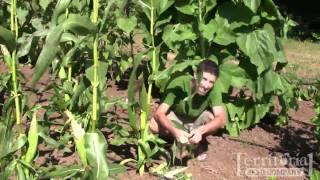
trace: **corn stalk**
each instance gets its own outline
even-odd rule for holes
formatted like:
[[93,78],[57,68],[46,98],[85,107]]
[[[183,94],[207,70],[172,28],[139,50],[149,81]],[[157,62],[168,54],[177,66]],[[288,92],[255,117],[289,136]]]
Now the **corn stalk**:
[[[151,98],[152,98],[151,94],[153,85],[152,81],[150,81],[148,87],[148,89],[146,101],[146,108],[141,108],[141,112],[140,119],[141,120],[140,127],[140,135],[141,139],[140,140],[140,144],[138,147],[138,163],[139,173],[142,177],[144,173],[145,163],[147,159],[147,156],[150,156],[150,154],[143,152],[142,147],[147,144],[147,140],[149,139],[148,130],[148,122],[147,120],[149,116],[151,105]],[[150,29],[152,54],[151,69],[151,74],[156,71],[156,48],[154,40],[154,26],[155,22],[154,15],[154,7],[153,0],[151,0],[150,13]],[[143,90],[141,91],[144,91],[144,87],[143,85]]]
[[[15,98],[15,100],[16,124],[19,125],[21,124],[20,108],[19,97],[17,86],[16,69],[16,49],[15,47],[11,55],[11,65],[12,77],[13,87],[13,91],[12,93]],[[10,28],[11,32],[15,35],[15,40],[17,40],[18,34],[18,25],[16,9],[16,4],[17,4],[16,0],[11,0],[11,16],[10,20],[11,20]]]
[[[91,127],[91,131],[93,131],[96,129],[97,119],[97,111],[98,113],[97,105],[98,107],[97,98],[98,83],[97,74],[97,69],[99,65],[98,54],[98,34],[96,34],[94,38],[93,47],[93,57],[94,65],[93,63],[94,70],[93,81],[93,101],[92,118]],[[99,0],[94,0],[93,3],[93,15],[92,22],[95,24],[97,24],[98,16]]]

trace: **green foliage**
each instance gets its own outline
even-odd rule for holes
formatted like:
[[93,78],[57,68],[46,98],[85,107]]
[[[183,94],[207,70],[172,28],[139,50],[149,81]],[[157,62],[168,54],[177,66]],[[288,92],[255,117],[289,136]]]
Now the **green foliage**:
[[315,113],[316,113],[314,117],[311,120],[315,125],[316,126],[315,133],[317,136],[319,140],[320,138],[320,97],[319,88],[317,92],[317,93],[314,98],[314,105]]
[[[274,109],[274,105],[278,100],[282,107],[277,124],[285,124],[287,120],[287,110],[295,105],[294,96],[298,94],[303,98],[310,99],[309,93],[298,92],[281,73],[281,69],[287,64],[279,36],[287,31],[285,25],[290,25],[290,21],[283,18],[272,0],[246,0],[240,1],[194,0],[176,1],[172,0],[100,1],[61,0],[52,2],[47,0],[18,1],[15,15],[17,16],[16,32],[9,32],[10,15],[9,5],[1,2],[0,17],[3,21],[0,27],[0,41],[12,54],[3,53],[6,64],[10,70],[20,57],[35,65],[31,83],[34,87],[46,70],[51,72],[53,82],[47,87],[38,91],[40,93],[51,88],[54,93],[46,109],[43,127],[39,128],[39,135],[50,148],[62,148],[66,152],[73,152],[63,144],[72,139],[71,133],[63,131],[70,122],[64,122],[56,132],[61,133],[58,139],[50,137],[49,129],[49,116],[55,113],[64,114],[67,110],[74,115],[73,123],[77,121],[80,132],[87,131],[91,120],[100,120],[97,126],[93,125],[90,132],[85,132],[83,140],[75,142],[84,166],[65,167],[55,166],[33,170],[25,165],[31,160],[24,164],[22,159],[11,156],[18,150],[25,151],[26,137],[10,131],[14,123],[13,115],[15,111],[14,105],[16,97],[21,97],[22,113],[27,110],[24,105],[27,101],[23,95],[7,98],[2,109],[2,119],[0,123],[1,141],[10,140],[10,146],[1,143],[1,170],[7,165],[5,174],[8,178],[16,168],[18,176],[27,177],[25,169],[41,178],[73,178],[86,177],[96,179],[106,179],[114,170],[122,172],[124,167],[108,164],[105,156],[107,145],[105,138],[98,129],[104,124],[119,136],[110,142],[114,145],[121,145],[125,143],[135,143],[138,148],[137,168],[141,174],[152,161],[153,157],[160,153],[168,154],[164,147],[164,141],[148,132],[148,121],[151,111],[151,94],[156,84],[162,93],[170,79],[195,68],[201,60],[208,58],[219,64],[220,76],[214,86],[214,98],[224,103],[229,115],[229,121],[226,128],[231,135],[238,136],[240,131],[257,123],[269,112]],[[101,112],[106,112],[112,105],[120,105],[128,110],[129,124],[133,132],[117,123],[104,121]],[[117,81],[128,80],[128,103],[122,98],[108,99],[105,95],[108,76]],[[0,77],[0,92],[15,89],[9,81],[11,74]],[[168,52],[174,52],[176,56],[172,63],[167,61]],[[139,99],[135,97],[138,81],[143,81],[139,94]],[[16,96],[22,87],[16,87]],[[318,118],[314,118],[314,123],[319,125]],[[91,168],[84,168],[87,164]],[[82,151],[85,143],[85,152]],[[142,47],[136,48],[137,44]]]
[[95,132],[91,133],[86,133],[84,137],[85,141],[85,144],[86,152],[89,164],[92,168],[90,172],[90,177],[94,179],[105,179],[109,176],[109,171],[107,163],[105,154],[107,146],[107,143],[103,135],[100,131]]
[[9,51],[13,51],[16,45],[16,42],[15,37],[11,31],[1,26],[0,27],[0,44],[1,44],[5,45],[8,49]]
[[312,173],[310,179],[312,180],[316,180],[320,179],[320,171],[316,169],[312,169]]

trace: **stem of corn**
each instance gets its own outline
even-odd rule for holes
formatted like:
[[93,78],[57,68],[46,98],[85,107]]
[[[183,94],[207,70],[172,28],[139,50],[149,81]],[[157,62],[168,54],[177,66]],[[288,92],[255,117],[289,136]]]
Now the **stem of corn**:
[[[13,93],[15,101],[16,122],[17,125],[20,125],[21,123],[20,110],[20,105],[18,92],[17,88],[16,69],[16,49],[12,52],[11,59],[11,67],[12,75],[13,89]],[[12,32],[16,34],[15,35],[16,40],[17,40],[18,34],[18,25],[16,13],[16,0],[11,0],[11,22],[10,27]]]
[[[97,92],[98,84],[97,73],[97,69],[99,64],[98,57],[98,35],[96,35],[93,44],[93,48],[94,72],[93,92],[93,103],[92,116],[91,131],[94,131],[96,127],[97,121]],[[93,3],[93,17],[92,21],[96,24],[98,19],[98,12],[99,2],[98,0],[94,0]]]

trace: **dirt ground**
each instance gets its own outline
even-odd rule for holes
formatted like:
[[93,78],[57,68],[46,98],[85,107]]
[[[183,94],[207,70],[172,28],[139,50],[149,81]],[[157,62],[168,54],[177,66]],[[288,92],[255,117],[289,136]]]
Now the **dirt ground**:
[[[249,129],[241,132],[239,137],[230,137],[226,132],[207,137],[209,144],[207,153],[208,155],[206,160],[200,162],[195,159],[191,159],[187,161],[188,168],[186,172],[191,173],[194,180],[227,180],[250,179],[268,179],[269,176],[265,177],[254,177],[245,175],[246,168],[283,168],[287,170],[290,168],[295,168],[303,169],[302,176],[277,176],[277,179],[288,179],[293,180],[308,179],[307,174],[309,173],[308,166],[301,167],[305,164],[293,163],[297,160],[305,160],[304,157],[308,157],[309,164],[309,155],[314,152],[318,144],[313,132],[315,128],[309,120],[315,115],[312,102],[300,101],[298,111],[289,110],[289,124],[282,127],[277,127],[272,123],[275,121],[266,119],[260,123]],[[157,177],[150,175],[139,177],[135,170],[129,170],[128,172],[119,176],[120,179],[157,179]],[[108,95],[113,96],[125,96],[125,92],[119,91],[114,84],[108,90]],[[156,106],[157,99],[154,99],[154,106]],[[312,165],[317,167],[317,162]],[[253,164],[256,159],[257,163]],[[288,163],[284,162],[288,159]],[[313,159],[315,158],[313,153]],[[292,163],[290,164],[290,158]]]
[[[311,124],[310,120],[314,115],[313,106],[312,102],[300,101],[298,111],[289,110],[289,124],[282,127],[275,127],[272,120],[266,119],[250,129],[242,131],[239,137],[231,137],[224,132],[207,138],[209,145],[207,152],[208,156],[206,160],[200,162],[192,158],[186,162],[188,167],[187,172],[192,174],[192,178],[197,180],[228,179],[268,179],[269,176],[265,177],[255,177],[249,174],[251,168],[282,168],[287,171],[290,168],[299,168],[304,170],[301,176],[292,177],[288,176],[281,177],[277,175],[277,179],[308,179],[307,174],[309,171],[309,163],[311,155],[319,145],[313,133],[315,127]],[[80,162],[76,153],[72,153],[64,154],[59,151],[48,151],[40,143],[39,150],[40,157],[36,161],[36,165],[41,166],[47,164],[47,161],[52,160],[61,165],[69,165]],[[126,156],[125,149],[110,146],[107,155],[109,161],[119,162],[119,158],[125,159],[130,157],[130,155]],[[139,176],[134,168],[128,167],[128,172],[118,175],[118,179],[157,179],[157,177],[148,173],[143,177]],[[110,82],[107,91],[107,96],[111,99],[117,97],[126,97],[126,90],[118,87],[114,82]],[[32,100],[31,104],[37,101],[45,105],[52,92],[46,92],[40,95],[33,94],[26,88],[25,90],[30,96]],[[29,87],[32,73],[29,66],[24,66],[19,68],[26,77],[26,81],[22,83]],[[46,86],[49,81],[48,72],[40,81],[38,88]],[[125,110],[118,109],[116,114],[118,118],[123,120],[127,119]],[[313,153],[313,167],[318,166],[319,158],[318,160]],[[0,63],[0,73],[3,73],[5,68]],[[158,99],[153,99],[153,106],[156,106]],[[286,160],[291,160],[295,163],[286,163]],[[303,163],[305,159],[308,163]]]

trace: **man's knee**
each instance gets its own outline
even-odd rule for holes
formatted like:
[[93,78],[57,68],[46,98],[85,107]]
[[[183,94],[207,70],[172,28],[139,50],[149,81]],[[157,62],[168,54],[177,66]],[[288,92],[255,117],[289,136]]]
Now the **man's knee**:
[[149,123],[149,128],[152,133],[157,134],[159,133],[159,126],[155,119],[152,117]]

